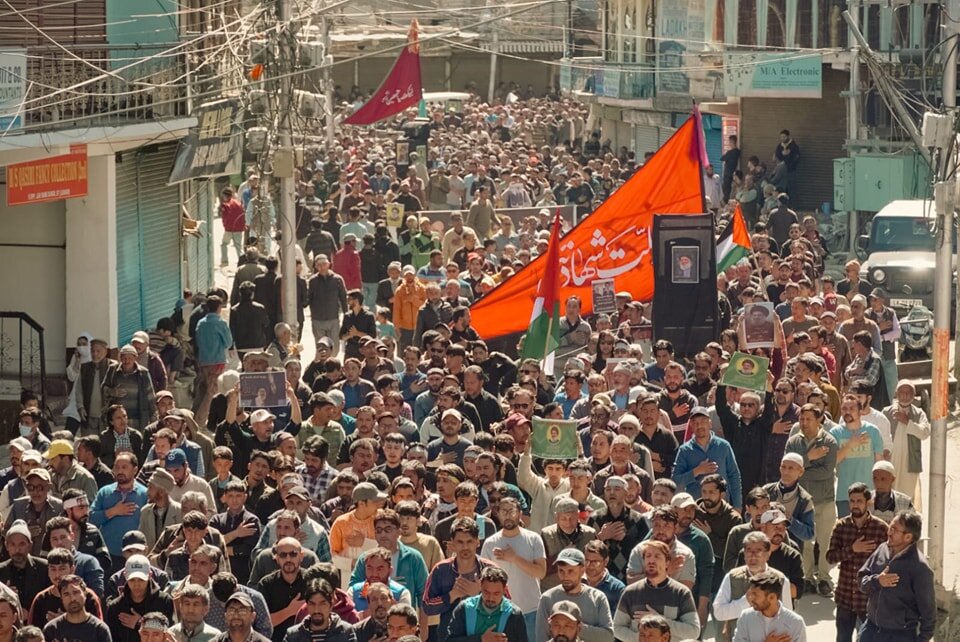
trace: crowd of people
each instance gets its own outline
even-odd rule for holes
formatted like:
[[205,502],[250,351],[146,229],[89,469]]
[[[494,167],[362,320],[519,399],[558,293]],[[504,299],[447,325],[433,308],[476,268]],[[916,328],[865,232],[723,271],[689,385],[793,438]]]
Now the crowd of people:
[[[650,335],[650,307],[619,291],[616,313],[582,316],[578,297],[563,301],[556,373],[491,348],[472,327],[469,306],[547,248],[551,210],[513,220],[510,208],[575,203],[588,212],[642,165],[628,150],[610,150],[590,128],[584,108],[571,100],[531,100],[493,106],[469,103],[461,113],[433,111],[427,156],[398,169],[393,147],[351,131],[299,171],[298,326],[285,325],[269,188],[256,173],[222,192],[223,262],[236,244],[238,266],[231,287],[187,294],[172,313],[116,350],[92,333],[80,336],[66,371],[73,385],[68,406],[52,418],[25,394],[19,436],[9,444],[11,466],[1,472],[0,642],[211,642],[664,642],[709,637],[747,642],[804,641],[807,629],[796,605],[812,594],[836,603],[837,640],[931,640],[937,622],[932,573],[919,550],[921,445],[930,428],[913,386],[886,369],[899,328],[882,292],[866,289],[853,262],[839,283],[823,273],[824,247],[813,225],[785,207],[756,220],[752,254],[719,277],[723,331],[694,354],[677,354],[669,342]],[[771,359],[765,391],[726,387],[721,380],[732,354],[746,350],[745,304],[774,303],[775,347],[753,350]],[[534,457],[531,435],[535,418],[577,420],[577,458]],[[388,205],[399,201],[408,217],[398,230],[385,225]],[[448,229],[437,229],[433,210],[454,210]],[[253,379],[278,383],[247,392]]]

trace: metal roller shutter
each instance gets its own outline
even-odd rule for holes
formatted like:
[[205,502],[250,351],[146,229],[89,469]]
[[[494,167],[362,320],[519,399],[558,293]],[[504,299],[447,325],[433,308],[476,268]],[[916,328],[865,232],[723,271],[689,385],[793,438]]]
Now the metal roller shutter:
[[147,153],[140,151],[124,154],[122,162],[117,165],[116,186],[118,305],[118,339],[125,344],[137,330],[152,328],[160,318],[171,314],[175,303],[181,294],[181,279],[179,190],[177,186],[167,186],[166,182],[177,148],[175,144],[160,147],[158,151]]
[[121,345],[129,341],[133,333],[141,328],[140,284],[141,280],[139,222],[137,200],[137,161],[135,152],[128,152],[122,156],[122,160],[116,164],[116,222],[117,266],[118,328],[118,337]]
[[207,182],[196,180],[184,184],[184,190],[187,195],[185,202],[185,206],[190,217],[203,222],[200,228],[202,236],[198,237],[188,234],[184,234],[185,274],[185,286],[196,292],[208,291],[212,283],[210,252],[212,245],[213,223],[207,188]]
[[744,169],[747,157],[754,155],[769,164],[779,140],[779,130],[788,129],[800,147],[800,160],[797,179],[799,193],[790,205],[795,209],[812,210],[820,207],[821,203],[833,201],[833,159],[847,155],[842,146],[846,136],[846,105],[840,94],[848,89],[849,78],[848,73],[831,69],[828,65],[823,68],[822,99],[756,98],[742,98],[741,103],[741,141]]
[[142,328],[153,328],[160,318],[172,314],[175,304],[182,294],[180,246],[181,233],[179,188],[175,185],[169,186],[166,181],[174,161],[177,144],[161,146],[157,152],[141,155],[139,166],[139,212],[142,242]]
[[659,127],[651,125],[645,125],[637,124],[634,129],[634,135],[635,145],[634,149],[636,156],[638,162],[642,161],[644,154],[648,152],[655,152],[659,147],[660,142],[659,137]]

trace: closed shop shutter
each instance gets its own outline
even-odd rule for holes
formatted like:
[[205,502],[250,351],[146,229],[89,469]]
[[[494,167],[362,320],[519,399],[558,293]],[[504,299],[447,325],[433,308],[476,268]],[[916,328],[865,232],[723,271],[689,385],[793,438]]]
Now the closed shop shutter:
[[655,152],[659,147],[659,127],[650,125],[643,125],[637,124],[634,129],[634,133],[635,145],[634,149],[638,163],[642,161],[644,154],[648,152]]
[[180,198],[178,185],[168,186],[166,181],[174,161],[177,144],[161,146],[156,152],[142,155],[139,170],[139,211],[142,235],[142,320],[144,328],[153,328],[159,318],[173,314],[174,305],[182,294],[181,269],[181,250]]
[[118,322],[118,337],[121,345],[129,341],[134,332],[141,329],[141,318],[140,289],[141,277],[139,220],[137,202],[137,165],[136,152],[123,153],[122,160],[116,164],[116,223]]
[[126,343],[137,330],[153,328],[160,318],[172,314],[174,305],[181,294],[181,280],[179,188],[165,185],[178,146],[174,144],[160,147],[157,151],[146,153],[136,151],[125,153],[116,170],[117,263],[118,285],[118,336],[121,343]]
[[840,93],[848,90],[849,77],[847,73],[824,66],[822,99],[746,98],[741,99],[741,143],[744,169],[748,156],[755,155],[768,164],[768,171],[774,170],[769,164],[779,140],[779,130],[788,129],[800,148],[800,161],[796,178],[797,194],[791,196],[791,206],[795,209],[813,210],[820,207],[821,203],[833,201],[833,159],[847,155],[842,146],[846,136],[846,105]]
[[722,166],[720,159],[723,153],[722,128],[722,121],[721,117],[713,114],[703,114],[703,122],[705,145],[708,159],[713,166],[715,170],[719,172]]

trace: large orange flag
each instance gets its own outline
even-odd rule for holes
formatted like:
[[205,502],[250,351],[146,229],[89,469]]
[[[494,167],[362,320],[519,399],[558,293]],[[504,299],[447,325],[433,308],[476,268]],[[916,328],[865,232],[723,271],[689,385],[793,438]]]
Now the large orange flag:
[[[651,240],[654,214],[699,214],[704,212],[700,159],[695,119],[691,116],[642,168],[593,212],[560,240],[561,283],[560,302],[574,294],[579,295],[583,303],[581,312],[584,316],[592,311],[592,281],[600,279],[614,279],[615,291],[629,291],[635,300],[651,300],[654,289]],[[541,256],[471,306],[472,327],[486,340],[526,330],[530,319],[538,284],[545,268],[545,257]]]

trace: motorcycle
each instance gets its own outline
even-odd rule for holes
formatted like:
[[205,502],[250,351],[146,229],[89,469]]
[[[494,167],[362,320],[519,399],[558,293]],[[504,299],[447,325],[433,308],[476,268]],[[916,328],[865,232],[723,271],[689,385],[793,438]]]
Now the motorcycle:
[[911,309],[907,316],[900,320],[901,332],[899,362],[931,360],[930,348],[932,340],[933,318],[933,312],[921,304],[917,304]]

